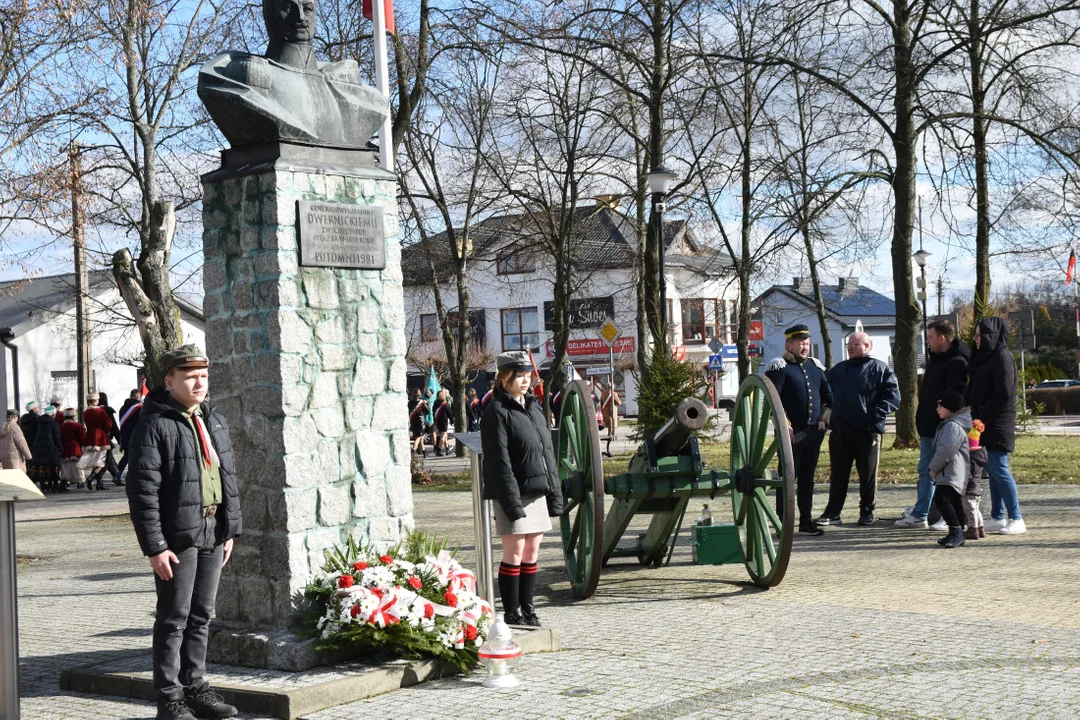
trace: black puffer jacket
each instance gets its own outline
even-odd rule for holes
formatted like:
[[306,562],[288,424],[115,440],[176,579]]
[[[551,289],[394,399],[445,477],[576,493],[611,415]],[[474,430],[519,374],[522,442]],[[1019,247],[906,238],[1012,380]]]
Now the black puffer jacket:
[[832,411],[830,425],[833,432],[840,434],[855,434],[869,432],[883,434],[886,417],[898,408],[900,401],[898,382],[886,363],[867,355],[843,361],[835,365],[825,374],[832,394]]
[[919,400],[916,415],[916,426],[920,437],[934,438],[940,422],[936,409],[938,399],[943,391],[951,390],[963,393],[967,383],[970,351],[958,338],[954,338],[948,349],[940,353],[930,352],[919,392]]
[[1017,375],[1015,360],[1007,346],[1008,330],[1003,320],[996,317],[982,319],[978,325],[981,336],[980,345],[973,355],[970,366],[970,380],[967,393],[967,403],[971,406],[971,418],[980,420],[986,425],[981,437],[981,445],[989,450],[1013,452],[1015,446]]
[[480,428],[483,451],[484,498],[498,500],[508,519],[515,520],[525,517],[523,499],[531,500],[540,496],[549,495],[549,515],[561,515],[562,507],[561,491],[550,431],[539,402],[530,394],[523,406],[503,391],[498,390],[484,412]]
[[31,453],[33,457],[32,464],[61,466],[61,451],[62,447],[60,435],[60,425],[54,418],[47,415],[40,415],[37,420],[36,427],[36,433],[33,441],[30,445]]
[[[130,442],[128,471],[126,485],[132,521],[143,553],[149,557],[169,549],[177,551],[194,545],[203,526],[201,456],[194,434],[182,414],[167,404],[167,392],[161,388],[147,396]],[[222,484],[222,501],[216,516],[224,541],[241,534],[242,523],[234,458],[226,423],[222,415],[204,402],[201,408],[211,440],[219,458]]]
[[19,423],[21,429],[28,445],[32,449],[38,426],[39,415],[31,412],[27,412],[20,418]]

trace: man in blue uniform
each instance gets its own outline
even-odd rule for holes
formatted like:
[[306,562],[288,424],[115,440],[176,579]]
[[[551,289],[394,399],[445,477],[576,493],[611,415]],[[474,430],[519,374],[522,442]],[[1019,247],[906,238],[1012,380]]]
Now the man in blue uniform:
[[765,368],[765,375],[775,386],[786,413],[792,440],[799,522],[799,532],[811,535],[821,535],[824,531],[812,521],[813,490],[814,476],[827,423],[831,412],[832,396],[824,368],[818,360],[810,357],[810,334],[807,325],[799,324],[785,330],[785,351],[783,355],[770,361]]

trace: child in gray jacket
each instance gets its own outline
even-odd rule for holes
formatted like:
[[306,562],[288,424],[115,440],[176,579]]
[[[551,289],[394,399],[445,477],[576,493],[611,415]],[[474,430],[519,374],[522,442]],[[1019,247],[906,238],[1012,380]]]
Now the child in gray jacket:
[[930,475],[935,485],[934,499],[943,518],[948,524],[949,534],[937,542],[946,548],[954,548],[963,545],[965,541],[964,526],[966,515],[963,498],[969,479],[969,446],[967,433],[972,428],[972,420],[969,409],[964,407],[964,397],[959,393],[947,390],[938,398],[937,413],[941,420],[936,431],[933,447],[934,452],[929,465]]

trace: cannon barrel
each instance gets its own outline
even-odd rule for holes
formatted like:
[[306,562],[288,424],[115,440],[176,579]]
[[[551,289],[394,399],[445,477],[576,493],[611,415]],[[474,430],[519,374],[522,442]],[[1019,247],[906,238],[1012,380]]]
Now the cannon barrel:
[[653,436],[653,443],[659,456],[675,455],[680,453],[690,438],[695,432],[704,428],[708,418],[707,406],[701,400],[694,398],[686,398],[679,403],[674,414]]

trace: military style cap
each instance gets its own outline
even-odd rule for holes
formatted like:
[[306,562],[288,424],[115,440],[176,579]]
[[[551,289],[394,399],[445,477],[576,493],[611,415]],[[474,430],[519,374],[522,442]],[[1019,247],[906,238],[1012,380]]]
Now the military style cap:
[[507,351],[498,355],[496,362],[497,370],[500,371],[506,370],[521,371],[532,370],[533,367],[527,352],[523,351]]
[[808,326],[804,324],[798,324],[788,328],[784,331],[785,339],[806,339],[810,337],[810,332]]
[[188,344],[163,353],[161,360],[164,372],[168,372],[172,369],[177,367],[188,368],[205,368],[209,366],[207,357],[196,344]]

